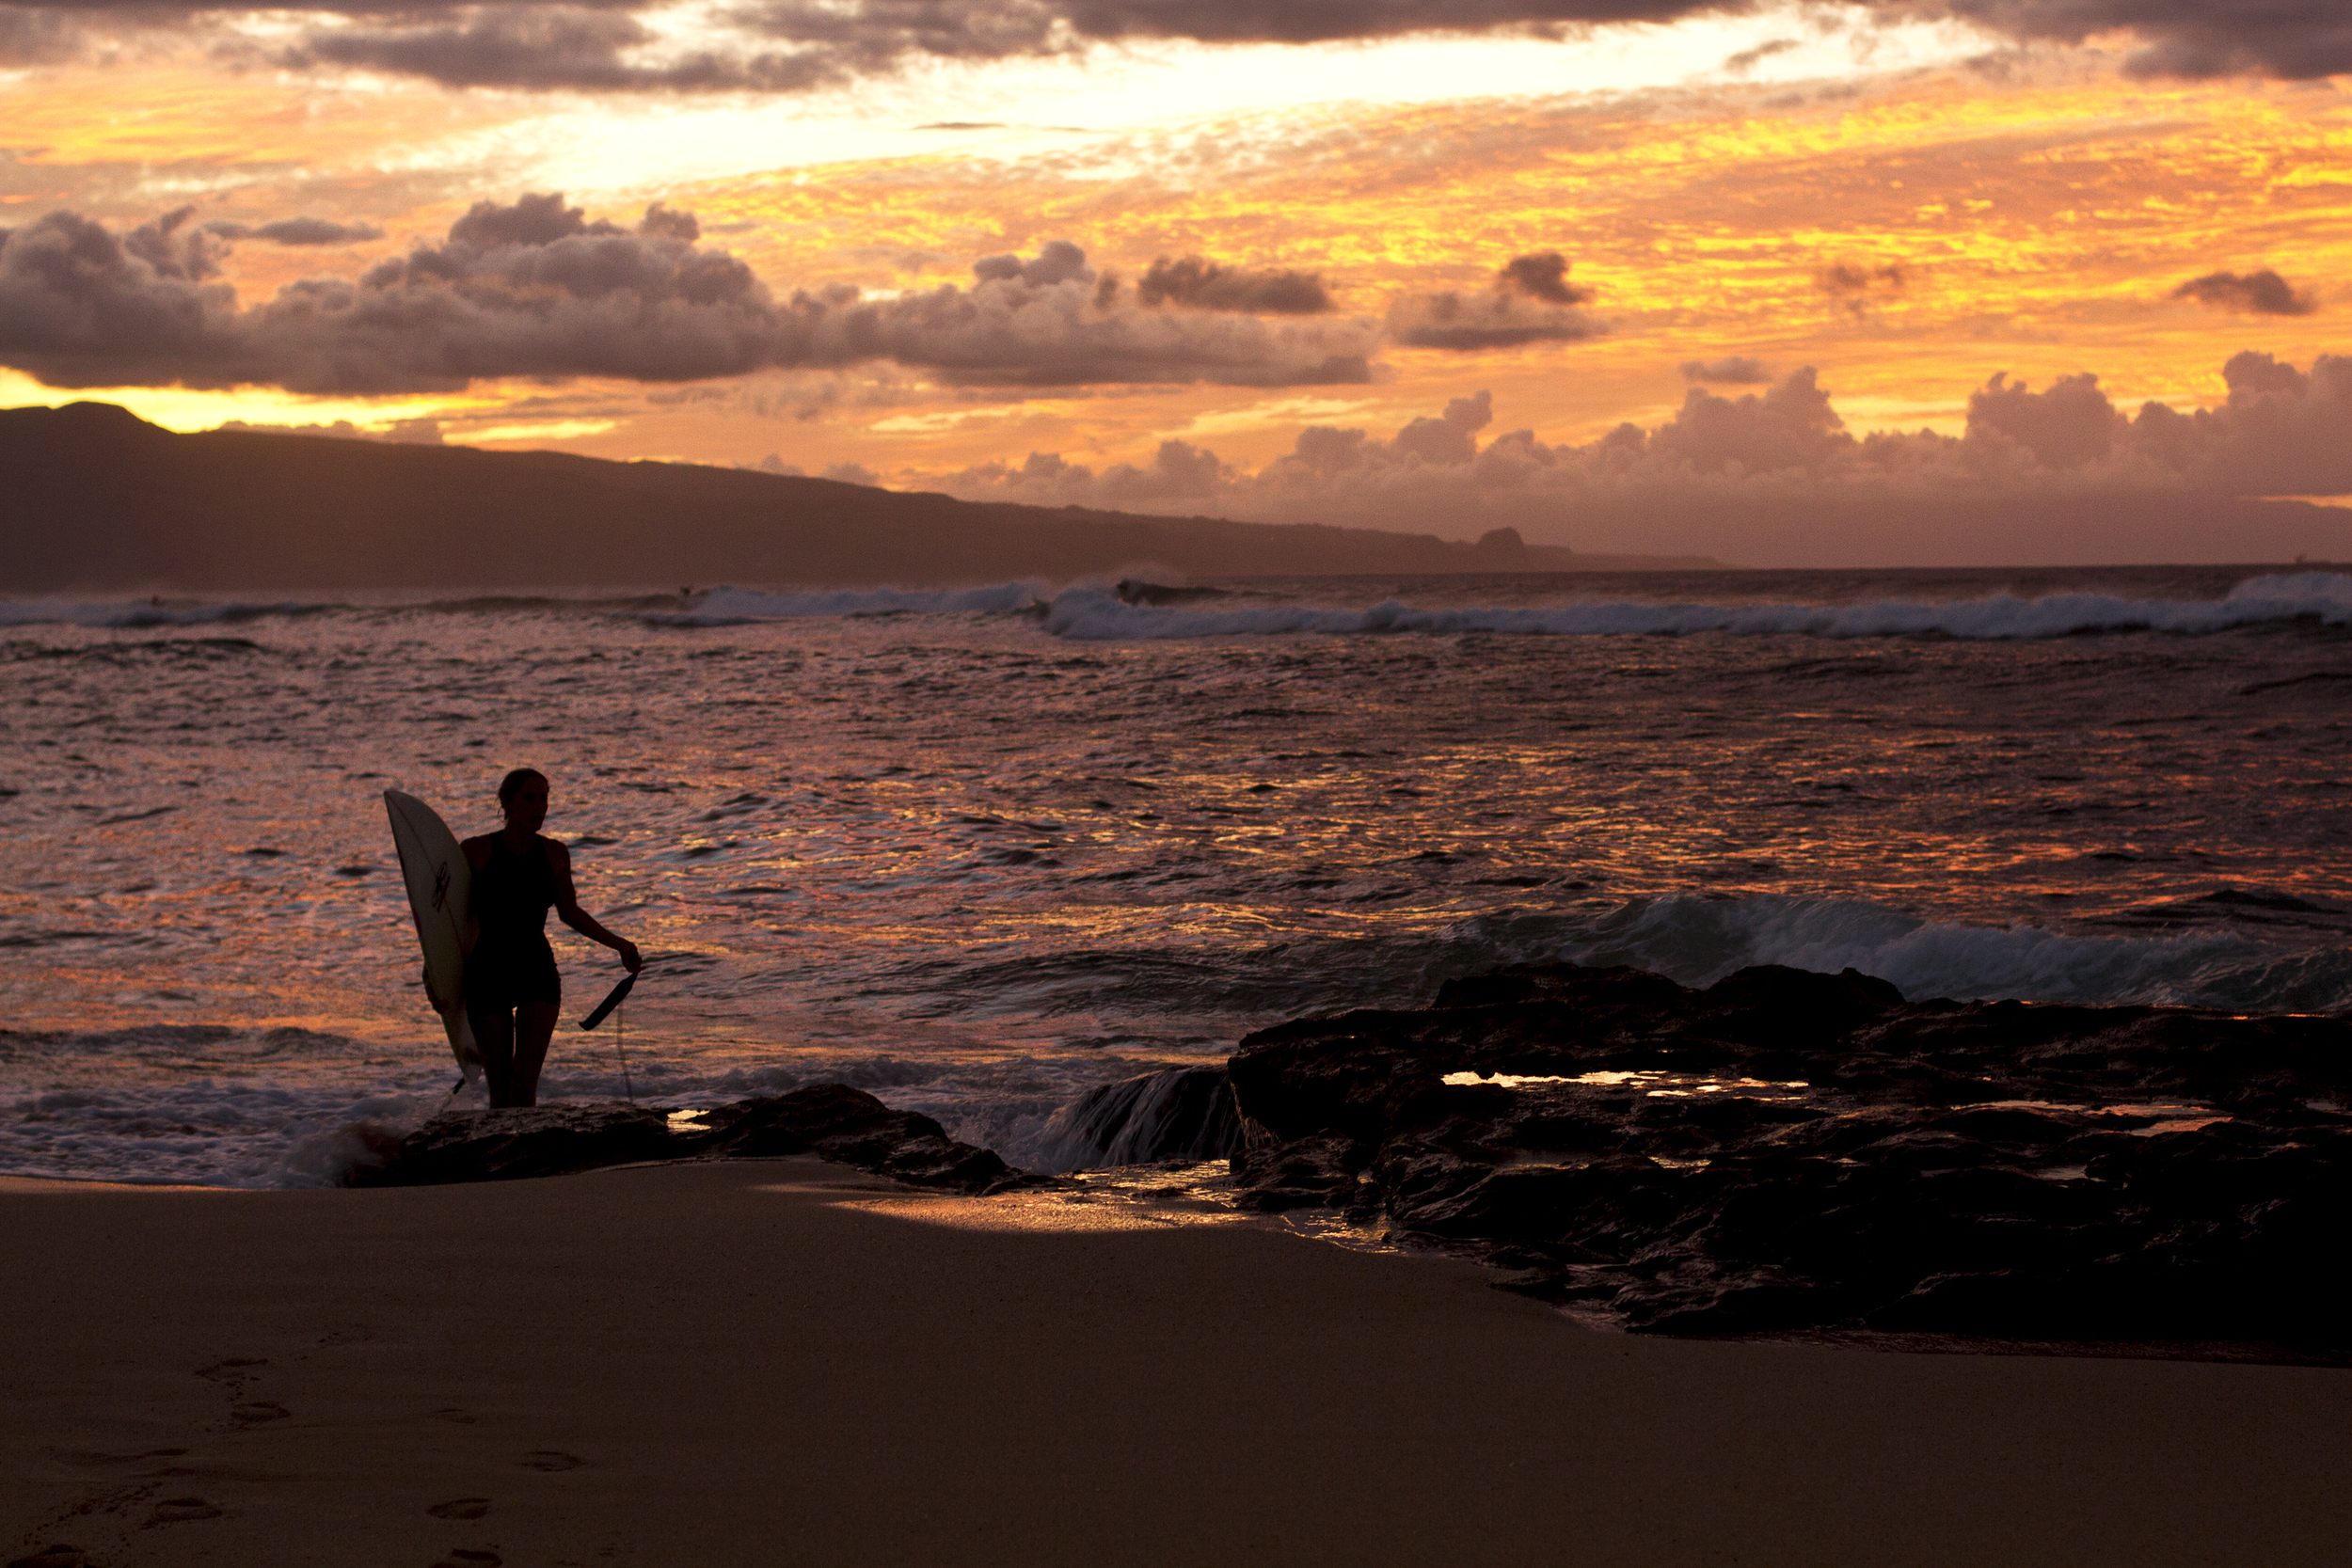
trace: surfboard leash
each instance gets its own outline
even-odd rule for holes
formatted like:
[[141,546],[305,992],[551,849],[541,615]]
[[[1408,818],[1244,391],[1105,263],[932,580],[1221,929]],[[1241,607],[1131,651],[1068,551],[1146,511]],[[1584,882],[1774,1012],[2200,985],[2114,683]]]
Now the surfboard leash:
[[[639,978],[637,972],[628,974],[578,1025],[583,1031],[593,1030],[608,1016],[620,1009]],[[615,1037],[624,1077],[625,1091],[631,1104],[635,1104],[632,1082],[627,1063],[625,1044],[626,1009],[619,1011]]]
[[632,1108],[636,1104],[626,1054],[626,1006],[617,1008],[615,1019],[615,1042],[624,1076],[625,1092]]

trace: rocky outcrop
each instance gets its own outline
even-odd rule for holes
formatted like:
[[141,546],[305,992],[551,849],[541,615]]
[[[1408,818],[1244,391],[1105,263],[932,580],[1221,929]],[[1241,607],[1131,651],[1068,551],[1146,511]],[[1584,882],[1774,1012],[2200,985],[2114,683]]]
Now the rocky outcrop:
[[754,1158],[808,1153],[915,1184],[980,1192],[1009,1184],[1021,1176],[992,1151],[948,1139],[939,1122],[918,1114],[893,1110],[872,1096],[843,1085],[819,1085],[783,1095],[733,1102],[701,1114],[695,1153],[703,1158]]
[[1433,1007],[1298,1021],[1246,1037],[1228,1069],[1245,1142],[1232,1165],[1242,1202],[1269,1210],[1327,1203],[1516,1270],[1519,1289],[1601,1310],[1636,1328],[1691,1334],[1845,1328],[2054,1340],[2234,1341],[2331,1355],[2352,1348],[2352,1330],[2334,1295],[2332,1260],[2352,1185],[2352,1022],[2324,1017],[2242,1018],[2201,1009],[1908,1002],[1883,980],[1752,968],[1699,991],[1634,969],[1518,967],[1447,985]]
[[820,1085],[777,1096],[731,1102],[675,1124],[661,1109],[605,1102],[453,1113],[433,1118],[353,1176],[352,1184],[365,1186],[426,1185],[548,1176],[651,1161],[755,1158],[812,1154],[914,1184],[977,1193],[1017,1185],[1028,1180],[991,1151],[948,1139],[939,1123],[921,1115],[891,1109],[869,1094],[840,1085]]
[[401,1140],[382,1164],[369,1168],[354,1185],[428,1185],[531,1178],[674,1157],[675,1145],[661,1111],[616,1102],[587,1102],[531,1108],[454,1112],[436,1117]]

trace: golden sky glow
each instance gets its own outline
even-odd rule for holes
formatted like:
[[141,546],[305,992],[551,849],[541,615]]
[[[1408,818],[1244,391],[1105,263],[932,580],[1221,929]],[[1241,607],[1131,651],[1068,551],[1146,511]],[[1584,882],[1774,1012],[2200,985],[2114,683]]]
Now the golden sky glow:
[[[534,95],[216,66],[192,52],[22,72],[1,91],[0,226],[67,208],[124,228],[191,201],[199,223],[311,216],[380,229],[382,238],[311,248],[239,242],[222,274],[250,306],[302,276],[348,276],[439,235],[471,203],[559,187],[592,214],[631,224],[653,199],[698,215],[704,245],[740,256],[777,296],[843,281],[877,294],[969,283],[975,258],[1066,240],[1131,282],[1156,258],[1199,254],[1229,266],[1318,273],[1342,314],[1377,323],[1399,298],[1444,289],[1477,293],[1513,256],[1560,251],[1600,334],[1469,354],[1389,343],[1369,386],[952,387],[888,361],[661,386],[622,381],[478,382],[463,392],[309,399],[272,388],[60,390],[0,371],[0,403],[105,396],[172,425],[441,420],[447,438],[726,463],[855,464],[898,483],[1043,451],[1095,465],[1144,461],[1172,437],[1253,468],[1287,451],[1306,424],[1357,425],[1381,436],[1456,398],[1491,390],[1497,433],[1529,426],[1546,442],[1587,442],[1625,420],[1653,427],[1683,401],[1686,360],[1752,359],[1776,377],[1813,365],[1851,429],[1961,429],[1968,394],[1998,372],[2037,385],[2089,371],[2125,411],[2151,398],[2185,408],[2218,403],[2222,362],[2249,348],[2303,366],[2336,347],[2352,261],[2352,103],[2334,82],[2130,79],[2098,48],[2011,50],[1985,69],[1980,41],[1950,27],[1889,32],[1869,49],[1802,12],[1547,41],[1489,40],[1324,50],[1325,77],[1296,70],[1300,51],[1168,46],[1083,70],[1065,61],[916,73],[806,101]],[[2309,314],[2246,314],[2172,296],[2195,277],[2274,269],[2317,305]],[[1727,56],[1782,36],[1793,40],[1755,67],[1724,68]],[[921,131],[925,114],[975,128]],[[1626,90],[1596,91],[1613,61]]]

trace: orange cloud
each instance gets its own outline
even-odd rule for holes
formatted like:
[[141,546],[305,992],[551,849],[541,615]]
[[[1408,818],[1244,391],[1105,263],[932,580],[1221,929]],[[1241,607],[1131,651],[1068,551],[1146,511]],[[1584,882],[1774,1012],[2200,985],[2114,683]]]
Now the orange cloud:
[[[2090,369],[2120,403],[2216,404],[2224,390],[2213,368],[2249,344],[2299,363],[2339,345],[2332,286],[2352,258],[2352,105],[2325,87],[2134,81],[2081,62],[1804,91],[1764,87],[1580,99],[1302,107],[1115,136],[1073,137],[994,158],[924,156],[824,166],[573,198],[620,214],[663,198],[780,293],[838,281],[885,293],[968,283],[971,259],[1067,238],[1133,283],[1159,258],[1198,256],[1241,276],[1314,277],[1340,313],[1379,319],[1400,299],[1485,295],[1512,259],[1556,252],[1598,332],[1461,350],[1389,344],[1362,421],[1396,423],[1484,388],[1549,441],[1591,441],[1623,420],[1655,425],[1681,404],[1685,364],[1817,365],[1855,428],[1963,428],[1965,390],[2002,372],[2038,386]],[[11,140],[44,150],[0,165],[0,194],[32,197],[0,212],[0,227],[69,204],[126,226],[195,198],[199,219],[259,224],[298,215],[383,227],[387,241],[331,253],[242,245],[225,274],[248,305],[315,271],[344,273],[444,229],[478,197],[512,202],[539,103],[402,87],[342,92],[179,66],[136,78],[70,71],[40,79],[12,103]],[[1254,391],[1102,386],[1084,396],[962,390],[916,372],[872,367],[756,375],[660,394],[606,383],[477,382],[469,397],[533,407],[498,423],[610,428],[556,443],[582,451],[751,462],[772,451],[811,469],[855,461],[884,474],[942,471],[1038,450],[1136,465],[1206,420],[1226,460],[1255,467],[1290,449],[1302,424]],[[2246,316],[2173,296],[2185,279],[2267,271],[2314,297],[2312,314]],[[1866,279],[1859,293],[1822,287],[1842,267]]]

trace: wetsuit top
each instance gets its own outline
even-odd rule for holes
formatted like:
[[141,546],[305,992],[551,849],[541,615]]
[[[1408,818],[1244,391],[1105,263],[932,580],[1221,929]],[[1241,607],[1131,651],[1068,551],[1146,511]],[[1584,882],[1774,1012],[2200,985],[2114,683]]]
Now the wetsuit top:
[[488,859],[471,879],[471,911],[478,924],[478,938],[468,961],[466,989],[469,1004],[514,1006],[525,1001],[560,1001],[560,982],[544,931],[545,918],[557,897],[556,879],[543,838],[535,838],[530,848],[517,853],[502,832],[491,835]]

